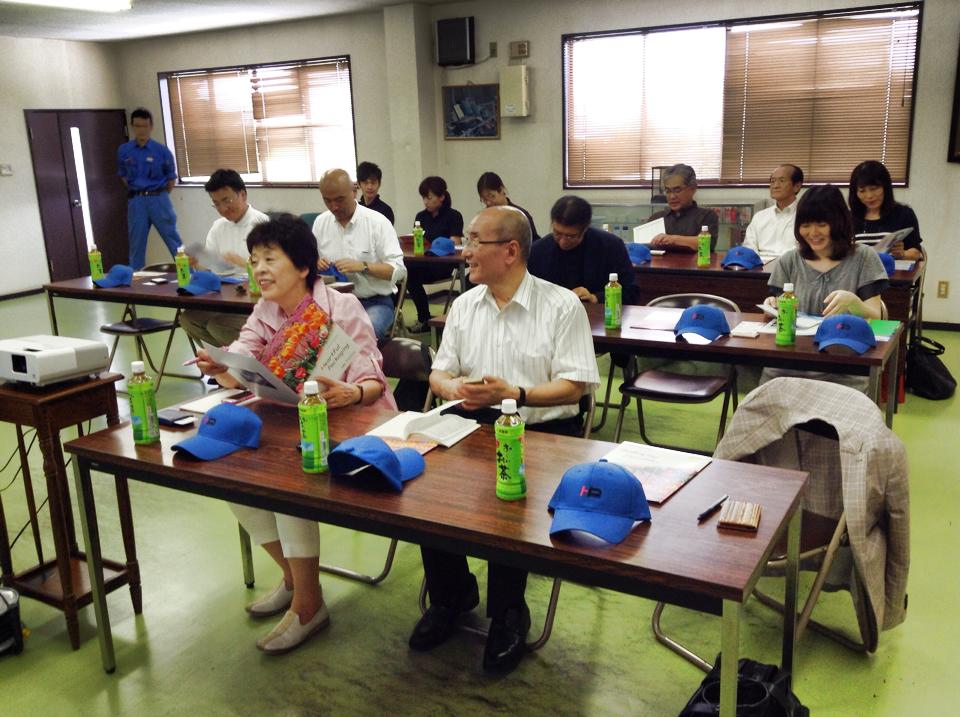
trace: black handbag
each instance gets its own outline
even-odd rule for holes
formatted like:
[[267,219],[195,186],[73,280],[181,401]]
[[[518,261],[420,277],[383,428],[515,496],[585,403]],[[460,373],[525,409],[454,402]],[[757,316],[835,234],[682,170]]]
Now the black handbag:
[[932,400],[943,400],[952,397],[956,388],[956,381],[940,358],[946,349],[943,345],[927,337],[919,336],[909,345],[906,362],[906,387],[917,396]]
[[0,587],[0,654],[7,652],[18,654],[23,651],[23,629],[20,621],[19,604],[19,594],[13,588]]
[[[774,665],[768,665],[744,658],[738,662],[737,705],[736,717],[809,717],[809,709],[803,706],[787,685],[789,674]],[[679,717],[696,717],[719,714],[720,692],[720,671],[721,657],[719,654],[712,668],[681,713]]]

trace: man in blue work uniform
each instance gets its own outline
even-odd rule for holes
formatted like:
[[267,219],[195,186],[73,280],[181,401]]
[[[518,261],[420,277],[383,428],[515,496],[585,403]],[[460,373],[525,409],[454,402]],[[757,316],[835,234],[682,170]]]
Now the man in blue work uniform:
[[176,216],[169,194],[175,183],[177,176],[173,156],[167,147],[154,141],[150,137],[153,127],[152,114],[144,108],[137,108],[131,114],[130,123],[134,139],[119,146],[118,155],[119,176],[128,190],[128,214],[129,264],[135,271],[144,268],[147,240],[151,224],[156,227],[168,249],[173,257],[182,243],[176,228]]

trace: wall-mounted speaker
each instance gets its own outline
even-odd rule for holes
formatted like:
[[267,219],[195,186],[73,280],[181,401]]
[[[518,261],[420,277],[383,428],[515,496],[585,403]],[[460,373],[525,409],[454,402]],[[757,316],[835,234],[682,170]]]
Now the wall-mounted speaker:
[[474,22],[474,17],[440,19],[436,23],[436,34],[437,64],[441,66],[462,65],[475,63]]

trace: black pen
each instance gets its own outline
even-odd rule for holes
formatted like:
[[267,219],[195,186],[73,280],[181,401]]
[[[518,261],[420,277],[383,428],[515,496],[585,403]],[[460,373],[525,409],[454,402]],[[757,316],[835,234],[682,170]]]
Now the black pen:
[[712,504],[705,510],[698,515],[697,519],[698,523],[702,523],[721,507],[723,503],[727,500],[729,496],[725,494]]

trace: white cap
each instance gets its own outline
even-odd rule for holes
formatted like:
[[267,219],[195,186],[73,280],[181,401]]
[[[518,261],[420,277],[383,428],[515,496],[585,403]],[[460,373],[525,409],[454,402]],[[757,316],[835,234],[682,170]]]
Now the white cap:
[[501,403],[501,412],[504,414],[513,414],[517,413],[516,399],[509,398],[507,399],[503,399]]
[[420,221],[418,220],[416,220],[414,224],[415,227],[420,227],[421,225]]
[[616,273],[610,273],[608,279],[609,282],[617,282],[618,280],[618,274]]
[[319,392],[318,382],[314,380],[309,380],[304,383],[303,387],[303,391],[305,395],[317,395]]
[[97,246],[94,244],[90,244],[89,247],[89,251],[92,252],[97,251]]
[[177,254],[185,254],[185,248],[182,244],[181,246],[179,246],[177,250]]
[[783,291],[786,292],[794,292],[794,284],[791,282],[786,282],[783,287]]
[[144,361],[133,361],[131,364],[131,369],[132,373],[136,374],[145,372]]
[[701,227],[701,231],[702,233],[709,232],[709,229],[707,225],[702,225]]

